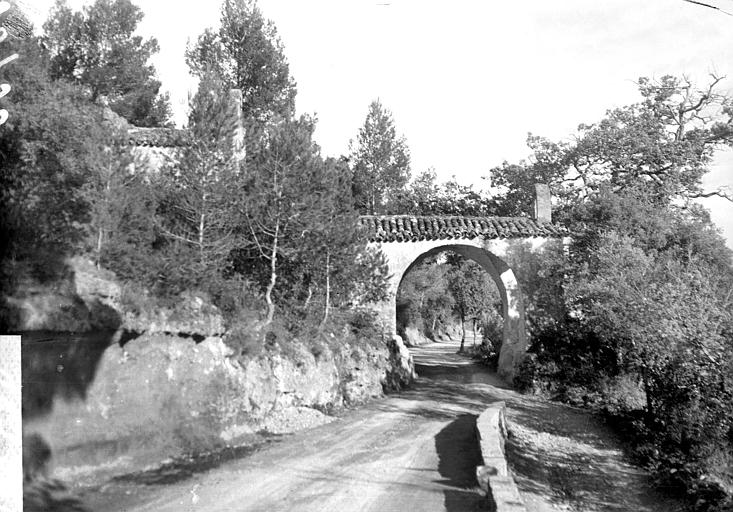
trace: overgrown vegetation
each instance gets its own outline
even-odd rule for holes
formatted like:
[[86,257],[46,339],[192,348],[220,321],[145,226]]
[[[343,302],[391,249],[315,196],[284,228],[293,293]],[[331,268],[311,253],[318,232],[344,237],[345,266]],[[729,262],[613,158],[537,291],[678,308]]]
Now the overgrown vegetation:
[[[725,191],[704,192],[701,182],[715,150],[733,142],[731,99],[717,91],[717,77],[701,91],[685,79],[665,77],[658,81],[639,80],[642,102],[610,111],[598,124],[582,125],[574,142],[556,143],[531,135],[529,142],[535,153],[532,161],[493,169],[493,181],[506,187],[500,202],[520,206],[531,199],[531,185],[538,181],[550,183],[560,207],[555,216],[575,233],[565,262],[550,258],[537,262],[537,276],[519,276],[524,287],[535,290],[528,310],[532,339],[531,353],[515,383],[521,387],[542,391],[560,399],[601,409],[628,435],[638,458],[653,469],[664,484],[688,493],[694,510],[727,510],[731,509],[733,444],[733,318],[731,314],[733,279],[731,252],[705,212],[693,199],[713,194],[727,196]],[[555,284],[537,282],[553,275]]]
[[[315,119],[294,114],[296,87],[275,28],[251,0],[225,0],[220,29],[199,35],[185,57],[201,84],[190,105],[190,143],[155,173],[143,173],[127,143],[129,125],[158,126],[168,124],[169,108],[149,60],[158,43],[133,35],[143,13],[128,0],[98,0],[79,13],[58,1],[40,38],[9,42],[22,58],[2,69],[13,90],[4,100],[12,115],[0,131],[0,227],[3,239],[2,284],[6,294],[24,278],[50,282],[64,275],[66,258],[81,253],[125,280],[123,300],[132,309],[153,308],[192,289],[209,296],[229,318],[229,343],[242,355],[255,355],[264,350],[286,350],[292,337],[309,338],[314,356],[337,340],[378,340],[373,318],[357,305],[383,297],[386,277],[382,256],[368,252],[357,228],[358,214],[527,215],[537,182],[549,184],[557,201],[554,220],[567,226],[574,235],[566,255],[515,250],[517,276],[525,295],[532,350],[515,384],[605,412],[629,437],[640,460],[652,467],[664,483],[688,493],[695,511],[720,511],[733,506],[733,267],[730,250],[696,199],[714,194],[731,199],[725,191],[705,191],[701,183],[716,150],[733,146],[733,98],[719,91],[720,79],[714,76],[703,89],[681,78],[639,79],[640,102],[612,110],[596,123],[581,126],[572,141],[556,142],[530,135],[531,161],[493,168],[490,182],[501,190],[493,197],[452,181],[440,185],[432,169],[411,177],[409,150],[386,106],[373,101],[347,157],[325,158],[313,138]],[[455,255],[416,266],[402,284],[399,300],[400,320],[432,335],[454,319],[474,326],[494,343],[501,335],[494,288],[475,265]],[[228,100],[231,88],[239,89],[244,99],[241,116]],[[493,343],[487,357],[499,352]]]
[[[138,290],[148,303],[164,304],[191,289],[209,296],[231,320],[250,315],[262,333],[282,329],[294,336],[315,329],[374,335],[359,317],[350,331],[350,312],[357,303],[380,299],[386,277],[381,255],[368,252],[358,230],[358,217],[352,196],[352,172],[345,159],[324,158],[313,140],[314,119],[294,116],[295,87],[274,25],[265,20],[254,2],[226,1],[222,7],[222,29],[216,34],[208,30],[187,52],[187,62],[200,80],[198,91],[191,101],[188,128],[191,139],[160,168],[150,172],[127,143],[130,122],[145,126],[167,122],[165,96],[154,100],[159,85],[147,60],[158,48],[154,40],[143,41],[133,33],[143,13],[128,0],[98,0],[81,12],[73,12],[62,0],[56,4],[40,38],[13,42],[22,57],[22,65],[9,66],[9,80],[18,87],[9,107],[15,114],[2,131],[3,233],[10,242],[3,256],[4,288],[12,290],[20,276],[49,281],[63,276],[67,256],[83,253],[127,282],[125,290]],[[238,88],[244,96],[244,111],[232,107],[230,88]],[[244,50],[238,42],[243,37],[252,44]],[[136,75],[129,66],[140,66]]]

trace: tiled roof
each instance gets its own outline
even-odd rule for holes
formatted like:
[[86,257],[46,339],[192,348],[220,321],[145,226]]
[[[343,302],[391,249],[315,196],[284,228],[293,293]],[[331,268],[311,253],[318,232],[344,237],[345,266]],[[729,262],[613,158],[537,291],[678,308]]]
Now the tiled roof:
[[191,136],[188,130],[183,129],[155,127],[153,128],[146,128],[136,127],[128,130],[129,142],[131,145],[138,146],[163,147],[181,147],[190,145]]
[[407,242],[411,241],[465,239],[480,237],[485,239],[543,237],[560,237],[568,235],[568,231],[563,227],[548,223],[542,223],[530,218],[518,217],[478,217],[393,215],[395,216],[360,216],[360,222],[371,242]]

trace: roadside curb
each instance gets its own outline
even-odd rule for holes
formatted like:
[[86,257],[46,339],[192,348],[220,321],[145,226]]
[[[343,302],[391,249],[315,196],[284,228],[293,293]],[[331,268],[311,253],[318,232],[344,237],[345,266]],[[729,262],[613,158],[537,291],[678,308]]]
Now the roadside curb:
[[477,467],[476,474],[477,480],[481,488],[486,494],[490,509],[497,512],[526,512],[526,508],[517,488],[515,481],[509,471],[505,453],[505,441],[507,434],[505,415],[506,406],[504,401],[499,401],[490,405],[476,420],[476,430],[484,465]]

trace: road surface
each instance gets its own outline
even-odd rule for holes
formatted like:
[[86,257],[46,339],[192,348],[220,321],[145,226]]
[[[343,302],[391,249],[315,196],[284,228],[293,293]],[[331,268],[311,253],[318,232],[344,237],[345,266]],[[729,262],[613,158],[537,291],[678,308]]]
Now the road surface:
[[279,439],[257,449],[251,454],[219,464],[204,463],[181,472],[174,468],[129,476],[82,496],[93,511],[195,511],[199,512],[266,511],[467,512],[486,509],[475,480],[475,467],[482,463],[474,431],[476,417],[492,401],[505,399],[511,436],[507,442],[507,456],[528,512],[668,512],[682,509],[684,505],[654,489],[648,474],[628,463],[618,439],[610,429],[589,412],[535,398],[520,395],[504,386],[493,373],[457,354],[457,343],[437,343],[412,350],[420,377],[410,390],[344,413],[331,423]]
[[250,455],[173,483],[146,485],[152,482],[165,482],[167,478],[151,479],[150,474],[109,485],[83,497],[92,510],[231,512],[235,511],[379,511],[480,511],[484,502],[475,480],[475,468],[482,463],[474,431],[476,416],[496,398],[495,392],[501,384],[493,374],[456,353],[456,343],[435,343],[426,348],[412,350],[421,377],[410,390],[347,412],[329,424],[282,438]]

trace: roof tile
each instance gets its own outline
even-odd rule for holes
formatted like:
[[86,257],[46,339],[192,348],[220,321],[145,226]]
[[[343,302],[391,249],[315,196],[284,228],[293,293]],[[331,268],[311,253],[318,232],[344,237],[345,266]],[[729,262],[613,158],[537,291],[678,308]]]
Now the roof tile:
[[485,239],[543,237],[561,237],[569,234],[566,228],[547,222],[539,222],[533,219],[522,217],[494,217],[422,216],[393,215],[389,216],[360,216],[360,223],[371,242],[400,242],[430,240],[481,238]]

